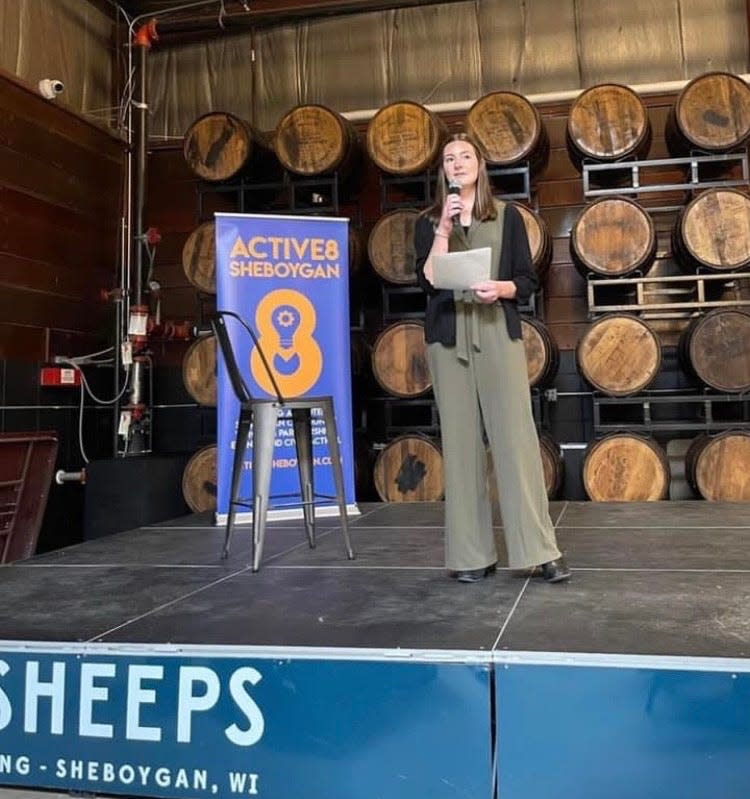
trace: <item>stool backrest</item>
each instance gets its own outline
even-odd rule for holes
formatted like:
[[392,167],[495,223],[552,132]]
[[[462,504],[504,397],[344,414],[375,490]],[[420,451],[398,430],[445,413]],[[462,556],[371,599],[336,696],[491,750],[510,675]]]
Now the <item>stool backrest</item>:
[[232,387],[237,398],[242,404],[253,400],[250,390],[240,371],[237,360],[226,323],[226,318],[233,318],[247,331],[257,351],[270,380],[279,403],[284,404],[284,398],[278,386],[277,382],[259,342],[257,335],[250,325],[238,314],[232,311],[217,310],[210,320],[212,328],[216,336],[229,376]]

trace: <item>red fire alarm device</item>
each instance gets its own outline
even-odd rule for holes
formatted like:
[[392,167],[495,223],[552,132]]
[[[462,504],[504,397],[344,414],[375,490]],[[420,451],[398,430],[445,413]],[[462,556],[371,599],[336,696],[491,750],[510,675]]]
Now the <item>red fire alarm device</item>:
[[81,382],[79,370],[71,367],[51,366],[41,368],[41,374],[40,385],[43,387],[75,387],[80,386]]

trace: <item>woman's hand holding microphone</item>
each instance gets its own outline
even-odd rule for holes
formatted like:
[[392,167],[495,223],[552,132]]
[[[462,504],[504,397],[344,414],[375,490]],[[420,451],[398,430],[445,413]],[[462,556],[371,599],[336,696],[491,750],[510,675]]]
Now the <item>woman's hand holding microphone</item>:
[[460,217],[464,204],[460,194],[461,186],[457,181],[453,180],[448,185],[445,202],[443,204],[441,217],[436,231],[436,235],[449,238],[454,225],[460,225]]

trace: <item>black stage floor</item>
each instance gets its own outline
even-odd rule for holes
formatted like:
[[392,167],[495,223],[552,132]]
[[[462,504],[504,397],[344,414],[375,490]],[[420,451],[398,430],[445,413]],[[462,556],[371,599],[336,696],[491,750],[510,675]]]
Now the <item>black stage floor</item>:
[[351,522],[356,561],[346,561],[336,518],[318,520],[318,548],[308,549],[300,521],[269,523],[264,562],[258,574],[250,572],[249,528],[238,528],[228,561],[218,559],[224,530],[213,526],[208,516],[192,516],[92,541],[0,568],[0,638],[6,641],[144,643],[612,653],[750,658],[750,505],[693,501],[615,504],[558,501],[550,506],[559,541],[575,574],[568,584],[548,585],[538,576],[519,576],[504,568],[477,584],[458,584],[443,569],[442,503],[364,504]]

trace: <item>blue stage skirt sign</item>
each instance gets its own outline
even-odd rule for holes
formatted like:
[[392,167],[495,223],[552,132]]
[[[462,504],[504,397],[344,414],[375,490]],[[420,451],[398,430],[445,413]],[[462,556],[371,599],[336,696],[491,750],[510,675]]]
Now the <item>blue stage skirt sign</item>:
[[626,656],[599,656],[599,664],[594,666],[597,656],[559,655],[555,662],[524,663],[520,660],[496,664],[496,700],[498,724],[498,759],[499,795],[504,799],[559,799],[564,796],[579,799],[747,799],[750,788],[750,662],[702,658],[669,658]]
[[411,799],[415,797],[485,799],[492,795],[490,708],[491,664],[476,662],[428,662],[376,659],[317,659],[281,648],[272,655],[225,653],[206,648],[169,652],[167,647],[145,646],[119,654],[112,646],[50,647],[0,647],[0,785],[148,797],[267,797],[271,799]]
[[[348,260],[348,220],[337,218],[242,214],[216,214],[216,273],[218,309],[237,312],[255,331],[282,396],[333,395],[340,444],[347,505],[355,511],[350,362]],[[217,517],[227,516],[238,408],[224,365],[218,368],[218,410]],[[300,491],[291,415],[282,410],[277,428],[271,489],[272,496],[287,495]],[[273,398],[276,393],[260,355],[237,322],[229,318],[227,324],[244,375],[255,397]],[[336,495],[322,414],[313,417],[313,447],[315,490],[318,494]],[[244,464],[242,496],[251,496],[252,434]],[[290,505],[289,497],[270,500],[271,517],[285,516],[277,508]],[[301,515],[299,502],[291,515]]]

